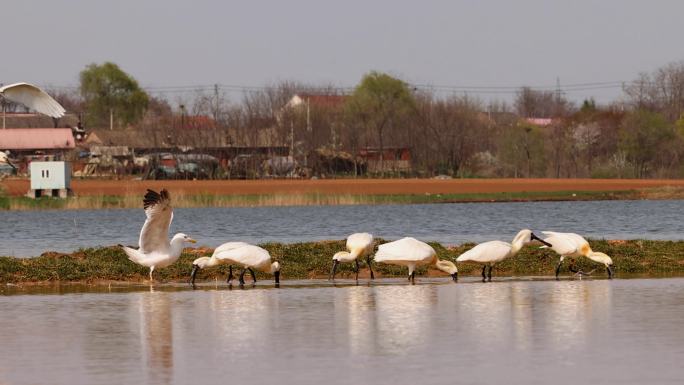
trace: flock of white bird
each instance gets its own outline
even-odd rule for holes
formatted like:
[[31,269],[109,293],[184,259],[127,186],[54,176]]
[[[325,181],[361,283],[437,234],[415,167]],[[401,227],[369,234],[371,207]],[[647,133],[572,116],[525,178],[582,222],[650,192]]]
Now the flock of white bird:
[[[561,256],[556,269],[556,279],[558,277],[563,260],[567,257],[586,257],[605,266],[609,278],[613,277],[612,260],[607,254],[593,251],[586,239],[577,234],[543,231],[544,239],[538,237],[530,230],[524,229],[517,234],[511,243],[500,241],[491,241],[478,244],[458,257],[455,262],[474,262],[482,264],[482,281],[491,281],[494,264],[516,255],[525,245],[537,243],[543,248],[549,247]],[[185,234],[177,233],[169,242],[168,235],[169,227],[173,218],[173,211],[169,194],[166,189],[159,192],[148,190],[143,201],[147,218],[141,230],[138,249],[121,246],[131,261],[150,268],[149,276],[152,282],[154,268],[163,268],[176,262],[180,256],[185,243],[197,242]],[[268,251],[260,247],[243,242],[229,242],[221,245],[215,249],[211,257],[201,257],[194,260],[190,281],[194,285],[197,272],[201,269],[226,264],[230,266],[227,282],[231,284],[233,277],[233,265],[240,266],[239,284],[244,285],[244,276],[247,271],[251,274],[252,280],[256,282],[254,269],[274,275],[275,284],[279,284],[281,266],[279,262],[273,261]],[[453,262],[439,259],[435,250],[429,244],[407,236],[399,240],[379,245],[378,250],[373,257],[374,262],[408,267],[408,279],[415,283],[415,269],[421,265],[432,266],[450,275],[456,282],[458,275],[458,268]],[[374,249],[373,236],[368,233],[354,233],[347,238],[346,246],[347,250],[336,253],[332,258],[332,267],[329,279],[334,280],[337,268],[340,263],[354,263],[357,281],[359,270],[359,259],[365,257],[370,271],[370,278],[375,279],[371,264],[371,255]],[[571,266],[570,270],[578,274],[591,274],[574,270]]]
[[[555,272],[557,279],[565,257],[586,257],[605,266],[609,277],[613,277],[612,260],[607,254],[593,251],[586,239],[577,234],[542,231],[546,238],[542,239],[525,228],[517,234],[511,243],[500,241],[490,241],[479,244],[458,257],[457,262],[471,261],[482,264],[482,281],[491,280],[493,265],[517,254],[525,245],[537,242],[552,249],[561,256]],[[158,193],[149,189],[143,200],[147,218],[140,234],[138,249],[121,246],[131,261],[150,268],[149,277],[153,281],[153,270],[173,264],[180,257],[184,244],[197,242],[185,234],[179,232],[169,242],[168,234],[173,215],[168,192],[164,190]],[[232,264],[243,267],[238,280],[244,285],[244,275],[248,270],[256,283],[254,269],[273,274],[277,285],[281,267],[278,261],[272,262],[268,250],[243,242],[227,242],[216,248],[211,257],[202,257],[194,260],[191,278],[193,285],[198,269],[225,264],[230,264],[228,283],[233,279]],[[431,265],[457,279],[458,269],[453,262],[438,259],[436,251],[426,243],[410,237],[380,245],[374,257],[375,262],[398,265],[407,267],[409,280],[415,281],[415,268],[420,265]],[[44,91],[28,83],[16,83],[0,88],[0,95],[13,102],[22,104],[33,110],[54,118],[59,118],[65,115],[65,109]],[[334,279],[337,267],[341,263],[355,263],[356,280],[359,272],[359,258],[365,257],[370,270],[370,278],[374,279],[371,263],[371,255],[373,251],[373,236],[368,233],[354,233],[347,238],[346,250],[334,254],[330,280]],[[572,265],[569,269],[578,274],[591,274],[574,270]]]

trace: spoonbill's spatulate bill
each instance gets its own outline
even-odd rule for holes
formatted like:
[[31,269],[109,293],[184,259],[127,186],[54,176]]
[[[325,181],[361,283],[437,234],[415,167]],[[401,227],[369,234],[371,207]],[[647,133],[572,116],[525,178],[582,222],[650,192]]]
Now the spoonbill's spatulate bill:
[[[612,267],[613,261],[609,256],[603,253],[593,251],[586,239],[579,235],[574,233],[563,233],[548,231],[541,231],[547,236],[543,240],[551,244],[550,248],[560,255],[560,259],[555,272],[556,278],[558,278],[563,261],[565,257],[579,257],[583,256],[604,265],[608,274],[609,279],[612,279],[613,273]],[[582,272],[577,273],[586,274]]]
[[21,104],[37,112],[53,118],[59,118],[63,117],[66,111],[58,102],[40,88],[30,84],[21,82],[0,87],[0,94],[8,100],[17,103]]
[[485,271],[489,265],[488,278],[491,282],[492,274],[492,269],[494,264],[511,257],[517,254],[523,246],[537,240],[548,247],[552,245],[539,238],[530,230],[524,229],[517,234],[511,243],[500,241],[492,241],[481,243],[460,255],[456,260],[458,262],[464,262],[469,261],[483,263],[482,274],[482,281],[485,282],[487,278]]
[[229,284],[232,279],[232,264],[240,265],[242,268],[239,278],[240,285],[245,285],[244,276],[246,271],[250,272],[254,283],[256,283],[256,277],[254,269],[274,275],[275,285],[279,284],[280,271],[281,267],[278,261],[271,262],[271,257],[268,251],[260,247],[242,242],[229,242],[221,245],[215,249],[211,257],[201,257],[196,259],[193,263],[193,269],[191,273],[191,284],[194,285],[197,272],[203,268],[226,264],[230,265],[227,281]]
[[177,233],[169,243],[168,236],[169,228],[173,218],[173,211],[169,194],[164,188],[160,193],[148,189],[143,201],[143,205],[147,218],[141,230],[138,249],[121,246],[131,261],[150,268],[149,276],[151,281],[154,269],[166,267],[174,263],[180,256],[185,243],[195,243],[195,240],[182,233]]
[[433,265],[440,270],[451,275],[453,280],[457,281],[457,268],[455,264],[449,261],[438,259],[436,252],[431,246],[426,243],[411,237],[406,237],[399,240],[380,245],[377,252],[374,257],[375,262],[404,266],[408,266],[408,276],[410,281],[415,282],[415,268],[420,265]]
[[373,250],[373,236],[368,233],[354,233],[347,238],[346,245],[347,251],[343,251],[336,253],[333,257],[333,263],[329,279],[334,280],[338,263],[349,262],[354,262],[355,266],[356,280],[358,280],[359,268],[359,263],[358,259],[366,255],[366,259],[370,272],[371,279],[374,279],[374,275],[371,264],[371,259],[370,257]]

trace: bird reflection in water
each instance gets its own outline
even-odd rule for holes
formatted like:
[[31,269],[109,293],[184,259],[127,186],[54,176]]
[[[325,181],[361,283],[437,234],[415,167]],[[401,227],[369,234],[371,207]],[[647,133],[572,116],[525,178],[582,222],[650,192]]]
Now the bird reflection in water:
[[591,330],[591,324],[610,322],[610,314],[612,307],[612,286],[610,281],[602,280],[587,282],[574,281],[560,282],[550,294],[549,303],[543,314],[548,328],[545,332],[552,336],[551,340],[560,349],[568,349],[574,346],[587,344],[592,338],[589,334]]
[[431,321],[427,315],[437,306],[437,287],[433,285],[412,285],[410,286],[378,286],[373,288],[376,307],[376,322],[377,328],[376,332],[377,344],[381,353],[406,354],[414,348],[419,347],[430,338],[429,333],[434,332],[430,325]]
[[173,372],[173,341],[172,316],[170,300],[171,293],[161,292],[155,292],[154,288],[150,285],[150,293],[141,294],[140,299],[141,331],[140,336],[143,354],[148,372],[148,383],[170,384]]

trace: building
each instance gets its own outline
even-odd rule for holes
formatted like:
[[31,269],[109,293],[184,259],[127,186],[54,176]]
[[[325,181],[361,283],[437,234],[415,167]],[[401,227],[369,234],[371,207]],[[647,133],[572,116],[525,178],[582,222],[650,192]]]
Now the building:
[[68,162],[60,161],[33,161],[30,165],[30,178],[31,186],[27,196],[32,198],[47,197],[56,197],[65,198],[71,194],[70,181],[71,183],[71,169]]
[[361,159],[366,163],[368,172],[372,173],[391,172],[397,172],[406,173],[411,172],[411,150],[407,147],[386,147],[381,150],[379,148],[369,147],[361,149],[358,154]]

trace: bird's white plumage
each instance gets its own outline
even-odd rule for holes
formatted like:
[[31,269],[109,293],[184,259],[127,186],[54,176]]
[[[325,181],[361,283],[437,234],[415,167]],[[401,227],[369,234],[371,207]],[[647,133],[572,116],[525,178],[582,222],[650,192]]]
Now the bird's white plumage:
[[241,247],[250,245],[249,243],[238,241],[234,242],[230,242],[224,243],[218,246],[214,251],[212,255],[215,255],[220,253],[224,251],[235,249]]
[[496,263],[510,256],[512,248],[512,244],[502,241],[491,241],[487,242],[481,243],[460,255],[456,260],[458,262],[470,261],[484,263]]
[[372,251],[373,241],[373,236],[369,233],[355,233],[350,235],[347,239],[346,246],[350,252],[354,250],[360,250],[367,253]]
[[152,280],[152,273],[156,267],[165,267],[171,265],[179,258],[182,251],[184,242],[190,242],[194,243],[196,241],[181,233],[176,234],[170,242],[168,236],[169,227],[173,217],[173,211],[170,202],[170,197],[167,191],[163,190],[159,193],[148,189],[143,201],[147,219],[144,224],[141,231],[139,241],[139,247],[137,250],[129,247],[122,247],[130,260],[141,265],[150,267],[150,280]]
[[10,101],[24,105],[30,109],[53,118],[59,118],[63,117],[66,111],[60,104],[44,91],[33,85],[26,83],[15,83],[0,88],[0,94]]
[[564,256],[582,256],[582,246],[588,245],[588,241],[578,234],[572,233],[561,233],[549,231],[543,231],[541,232],[547,236],[544,240],[552,245],[551,248],[557,253]]
[[152,205],[145,209],[146,216],[147,218],[141,230],[139,241],[140,251],[145,254],[155,252],[168,253],[169,249],[169,241],[168,236],[169,228],[173,218],[173,210],[170,204],[170,199],[161,199],[159,203]]
[[214,252],[212,256],[224,264],[236,264],[241,265],[246,268],[251,267],[263,270],[268,270],[271,265],[271,257],[268,251],[258,246],[247,244],[239,245],[240,242],[230,242],[231,245],[226,246],[226,244],[219,246]]
[[374,258],[376,262],[394,263],[399,264],[408,262],[425,263],[431,262],[436,256],[435,250],[428,244],[411,237],[407,237],[399,240],[383,244],[379,246]]

